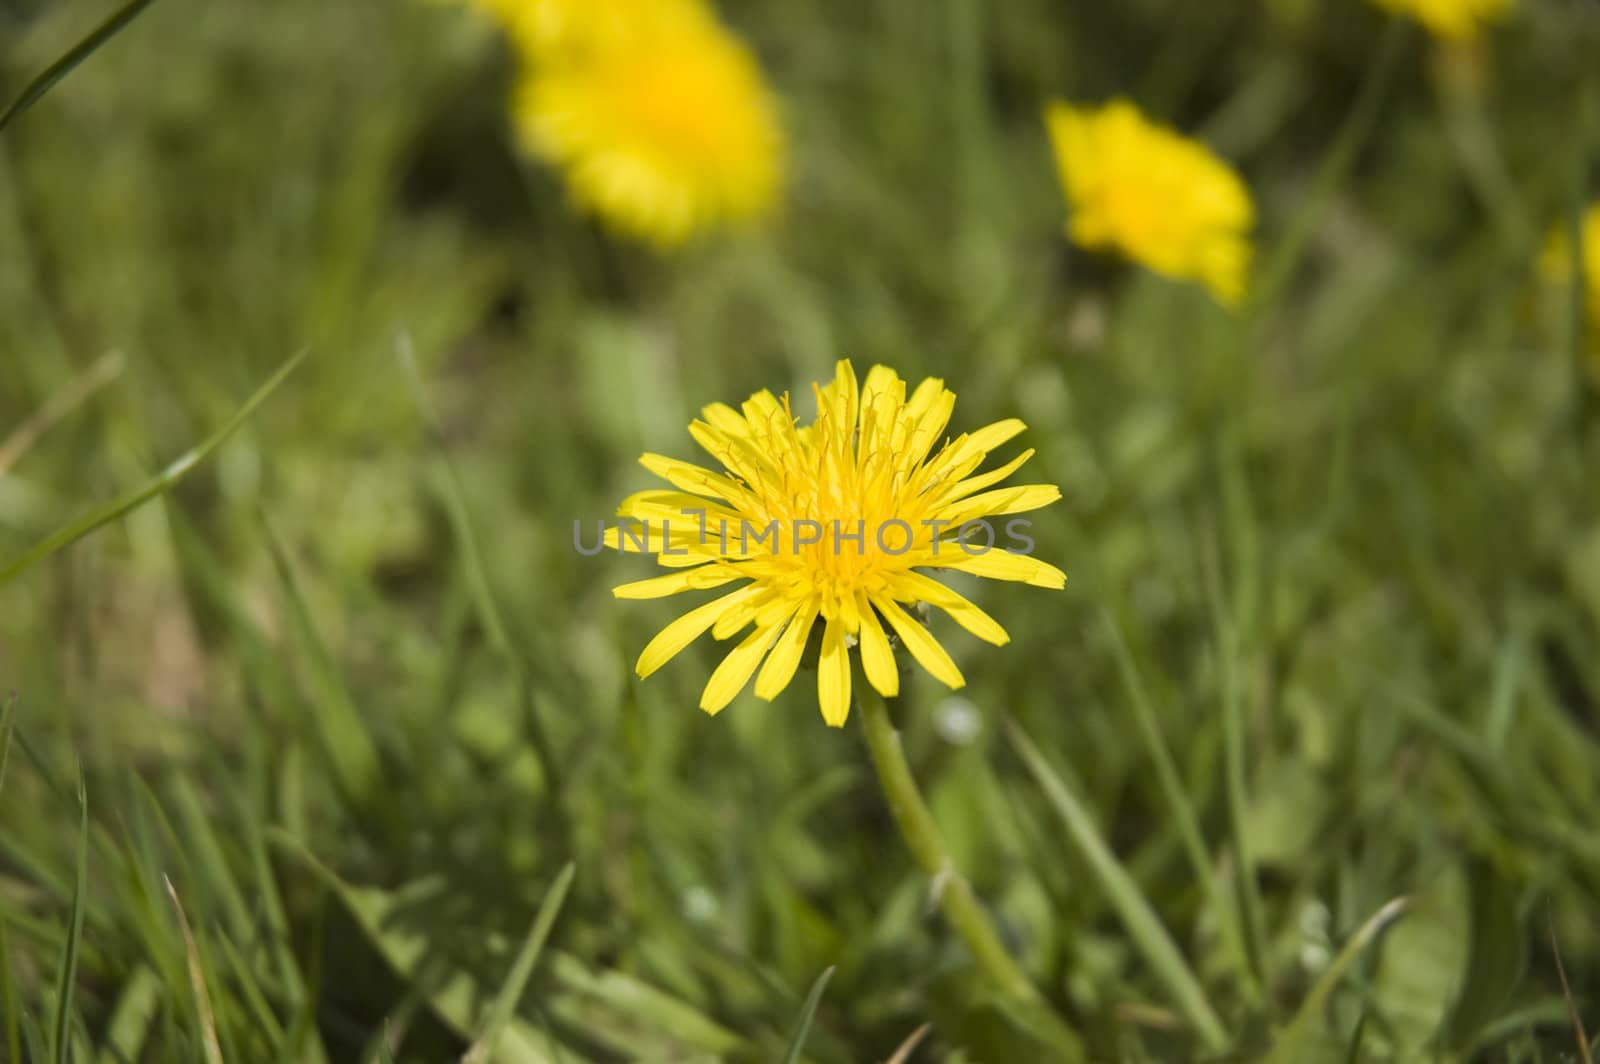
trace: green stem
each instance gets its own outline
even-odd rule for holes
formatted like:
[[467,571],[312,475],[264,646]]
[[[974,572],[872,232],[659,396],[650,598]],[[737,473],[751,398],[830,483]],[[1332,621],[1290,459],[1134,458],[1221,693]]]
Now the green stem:
[[965,877],[955,866],[941,834],[917,786],[883,698],[858,674],[854,681],[866,739],[876,771],[899,831],[919,866],[931,879],[945,918],[962,937],[981,969],[1008,995],[1020,1000],[1039,1001],[1042,997],[1007,951]]

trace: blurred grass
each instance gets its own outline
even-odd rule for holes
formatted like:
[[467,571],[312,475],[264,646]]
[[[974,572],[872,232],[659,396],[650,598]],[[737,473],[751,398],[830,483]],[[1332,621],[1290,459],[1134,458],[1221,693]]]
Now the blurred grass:
[[[1068,248],[1038,110],[1046,98],[1125,95],[1214,143],[1246,172],[1260,200],[1263,256],[1289,238],[1385,45],[1383,16],[1356,0],[1335,3],[751,0],[724,11],[753,40],[782,96],[795,165],[786,212],[768,233],[709,241],[672,260],[619,244],[566,210],[557,181],[513,154],[502,116],[509,60],[485,26],[444,5],[168,0],[149,9],[0,133],[0,440],[46,408],[60,411],[0,475],[0,559],[11,560],[106,499],[124,499],[221,424],[292,350],[315,355],[186,477],[0,588],[0,691],[18,693],[0,731],[0,1005],[9,1057],[133,1060],[442,1060],[462,1055],[494,1017],[502,1061],[773,1060],[846,1061],[885,1059],[931,1022],[911,1060],[1050,1060],[937,920],[880,800],[857,728],[823,729],[804,683],[770,707],[746,696],[714,721],[692,708],[715,648],[697,647],[641,685],[630,662],[674,604],[616,609],[608,587],[646,574],[637,560],[577,557],[570,532],[650,481],[632,462],[643,449],[690,456],[685,423],[704,403],[808,383],[841,355],[946,378],[959,395],[955,429],[1020,415],[1038,468],[1067,498],[1034,523],[1039,552],[1072,573],[1068,592],[964,585],[1015,637],[998,651],[942,629],[971,684],[956,696],[911,678],[902,739],[952,851],[1029,972],[1100,1061],[1208,1058],[1183,969],[1219,1017],[1227,1059],[1555,1061],[1574,1047],[1551,931],[1585,1023],[1600,1023],[1600,665],[1600,506],[1595,435],[1575,433],[1570,305],[1535,279],[1538,245],[1595,183],[1600,116],[1590,103],[1598,16],[1580,4],[1532,3],[1468,57],[1397,30],[1392,80],[1304,236],[1303,255],[1244,330],[1197,293]],[[117,7],[18,0],[0,6],[0,99],[10,99]],[[570,861],[578,871],[521,993],[517,958],[548,890]],[[74,403],[52,407],[112,351],[125,368]],[[1371,942],[1369,919],[1403,895],[1407,913]],[[1001,722],[1023,729],[1044,761],[1015,756]],[[92,800],[80,835],[79,762]]]

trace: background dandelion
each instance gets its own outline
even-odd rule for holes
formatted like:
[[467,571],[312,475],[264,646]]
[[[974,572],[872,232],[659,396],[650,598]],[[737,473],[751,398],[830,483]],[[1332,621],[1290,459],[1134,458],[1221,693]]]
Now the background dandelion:
[[1119,99],[1100,108],[1077,108],[1056,101],[1048,106],[1045,117],[1070,214],[1066,229],[1074,241],[1089,249],[1114,249],[1157,272],[1202,283],[1224,304],[1236,307],[1246,295],[1251,254],[1250,231],[1254,223],[1254,208],[1248,189],[1236,173],[1203,145],[1145,118],[1132,103]]
[[783,138],[776,111],[753,54],[730,33],[710,21],[694,20],[630,33],[573,61],[548,56],[529,67],[514,101],[514,120],[527,147],[563,168],[572,201],[596,212],[618,231],[666,247],[678,246],[695,233],[727,223],[747,222],[771,212],[778,197],[783,165]]
[[1504,20],[1514,7],[1513,0],[1372,0],[1378,5],[1390,11],[1410,16],[1418,21],[1432,33],[1445,40],[1459,42],[1471,40],[1492,24]]

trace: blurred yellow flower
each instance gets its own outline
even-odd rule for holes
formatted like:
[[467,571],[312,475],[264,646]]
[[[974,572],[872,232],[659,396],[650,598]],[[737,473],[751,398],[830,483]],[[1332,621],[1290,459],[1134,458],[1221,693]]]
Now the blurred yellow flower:
[[1255,217],[1250,191],[1233,169],[1205,146],[1145,118],[1131,102],[1117,100],[1098,108],[1081,108],[1053,101],[1045,111],[1059,176],[1070,210],[1067,233],[1077,244],[1089,249],[1114,249],[1164,276],[1203,283],[1224,305],[1237,306],[1245,296],[1252,249],[1249,234]]
[[706,631],[723,641],[754,625],[709,677],[700,706],[713,715],[727,705],[757,673],[755,693],[770,701],[789,685],[815,626],[822,625],[817,693],[825,722],[842,727],[852,702],[850,647],[856,647],[868,682],[887,698],[898,694],[899,675],[889,637],[893,632],[924,668],[953,689],[964,685],[962,674],[943,647],[905,607],[922,602],[942,609],[968,631],[997,646],[1009,641],[1004,629],[977,606],[920,570],[944,569],[1049,588],[1064,586],[1063,572],[1011,547],[1022,542],[1015,526],[999,537],[987,519],[1034,510],[1060,499],[1058,487],[1039,484],[985,490],[1012,475],[1033,453],[1030,449],[998,469],[974,475],[989,453],[1025,429],[1015,418],[958,436],[935,451],[953,410],[956,397],[938,379],[925,380],[908,398],[906,382],[885,366],[874,366],[860,388],[850,361],[840,361],[832,383],[814,388],[819,412],[811,425],[797,426],[787,396],[758,392],[737,411],[723,403],[706,407],[689,432],[724,468],[720,471],[649,453],[640,462],[676,489],[645,491],[624,500],[618,515],[628,520],[607,531],[607,546],[652,554],[674,573],[615,588],[617,598],[646,599],[743,582],[739,588],[694,609],[663,629],[644,649],[635,667],[642,678],[651,674]]
[[1440,38],[1453,41],[1465,41],[1474,37],[1488,24],[1505,16],[1512,7],[1513,0],[1373,0],[1381,7],[1393,12],[1411,16]]
[[[1583,270],[1586,286],[1585,300],[1590,336],[1591,365],[1600,381],[1600,202],[1596,202],[1585,213],[1582,223]],[[1550,235],[1540,261],[1540,271],[1550,281],[1564,285],[1572,283],[1573,263],[1568,225],[1560,225]]]
[[751,220],[770,212],[777,200],[783,169],[783,136],[773,101],[753,53],[730,32],[713,20],[683,19],[655,23],[644,32],[626,34],[576,60],[536,62],[519,89],[513,110],[520,134],[533,152],[563,168],[571,197],[582,207],[593,210],[617,230],[667,248],[681,244],[697,232],[720,224]]
[[515,44],[528,56],[567,60],[633,37],[659,32],[686,23],[706,24],[715,20],[704,0],[463,0],[498,21]]

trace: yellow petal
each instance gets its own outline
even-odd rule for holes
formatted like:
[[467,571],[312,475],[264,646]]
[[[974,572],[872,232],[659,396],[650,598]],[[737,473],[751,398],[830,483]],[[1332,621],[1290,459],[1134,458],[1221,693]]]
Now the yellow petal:
[[818,689],[821,712],[826,724],[833,727],[842,727],[848,716],[851,694],[851,677],[848,651],[844,645],[844,626],[837,620],[830,620],[825,627],[818,669]]
[[1019,419],[1011,418],[990,424],[967,435],[967,447],[987,453],[1007,442],[1025,430],[1027,425]]
[[939,518],[948,520],[955,525],[986,516],[999,516],[1027,512],[1050,505],[1060,500],[1061,492],[1057,485],[1020,485],[984,492],[950,506],[938,513]]
[[641,600],[665,597],[688,590],[718,587],[744,576],[735,568],[704,565],[697,568],[689,569],[653,578],[623,584],[613,588],[614,598],[630,600]]
[[903,454],[904,467],[909,469],[919,464],[932,450],[947,425],[955,405],[955,394],[943,387],[943,380],[928,378],[920,384],[906,405],[902,414],[905,438],[896,441]]
[[712,629],[712,636],[719,641],[727,639],[750,623],[778,594],[775,589],[758,581],[755,586],[759,589],[757,593],[739,604],[728,609],[715,623]]
[[922,624],[910,616],[895,602],[886,596],[872,596],[872,602],[889,622],[913,656],[929,673],[953,689],[964,687],[964,678],[948,653]]
[[747,683],[778,633],[778,629],[774,627],[755,630],[721,661],[710,677],[701,697],[700,707],[709,714],[715,715],[734,699]]
[[897,465],[900,457],[895,454],[894,434],[905,399],[905,382],[887,366],[874,365],[863,383],[857,429],[858,433],[857,445],[859,453],[881,455],[883,461]]
[[638,460],[646,469],[684,491],[689,493],[712,496],[720,500],[735,501],[744,498],[743,489],[731,479],[694,464],[653,453],[646,453]]
[[946,487],[936,492],[933,497],[933,505],[941,506],[965,497],[1002,481],[1014,473],[1037,452],[1030,448],[1005,465],[980,475],[952,482]]
[[835,391],[833,397],[834,408],[833,412],[834,424],[847,433],[855,429],[857,422],[857,411],[859,395],[859,384],[852,364],[847,358],[836,363]]
[[809,602],[796,611],[763,666],[756,682],[755,691],[758,697],[771,701],[787,687],[800,661],[817,615],[817,606]]
[[754,437],[759,440],[770,441],[781,428],[790,421],[783,405],[769,390],[763,390],[752,395],[742,406],[742,414]]
[[[704,450],[718,460],[729,471],[749,484],[767,483],[781,483],[781,475],[769,456],[747,435],[730,434],[704,421],[695,421],[690,424],[690,435]],[[740,499],[747,495],[741,490]]]
[[736,436],[750,436],[751,426],[736,410],[724,403],[713,403],[702,409],[702,416],[706,422],[726,433]]
[[617,509],[617,517],[632,518],[659,524],[669,522],[674,537],[685,530],[698,534],[702,520],[706,523],[708,536],[714,536],[718,520],[726,521],[735,528],[742,515],[719,500],[679,491],[655,489],[636,493],[625,498]]
[[888,698],[897,697],[899,690],[899,677],[891,645],[865,593],[860,592],[858,606],[861,619],[859,634],[861,659],[867,679],[879,693]]
[[935,456],[921,472],[924,482],[959,481],[979,465],[987,454],[1025,430],[1025,423],[1015,418],[997,422],[957,438]]
[[614,525],[605,529],[602,541],[608,548],[629,553],[653,553],[660,549],[662,530],[660,524],[644,521],[630,522],[626,524],[627,535],[623,535],[624,528],[620,525]]
[[958,546],[953,549],[947,546],[941,552],[938,559],[928,563],[928,567],[948,569],[965,572],[984,578],[1026,583],[1032,586],[1054,589],[1064,588],[1067,577],[1061,570],[1030,556],[1011,553],[998,548],[975,554],[968,554]]
[[703,605],[678,618],[661,630],[644,648],[636,664],[636,673],[641,678],[646,678],[680,652],[713,625],[719,617],[755,595],[761,587],[753,583]]
[[997,646],[1006,645],[1011,640],[1004,628],[988,614],[956,591],[921,573],[909,572],[896,577],[893,585],[897,596],[913,598],[925,602],[946,612],[961,626],[976,637]]

